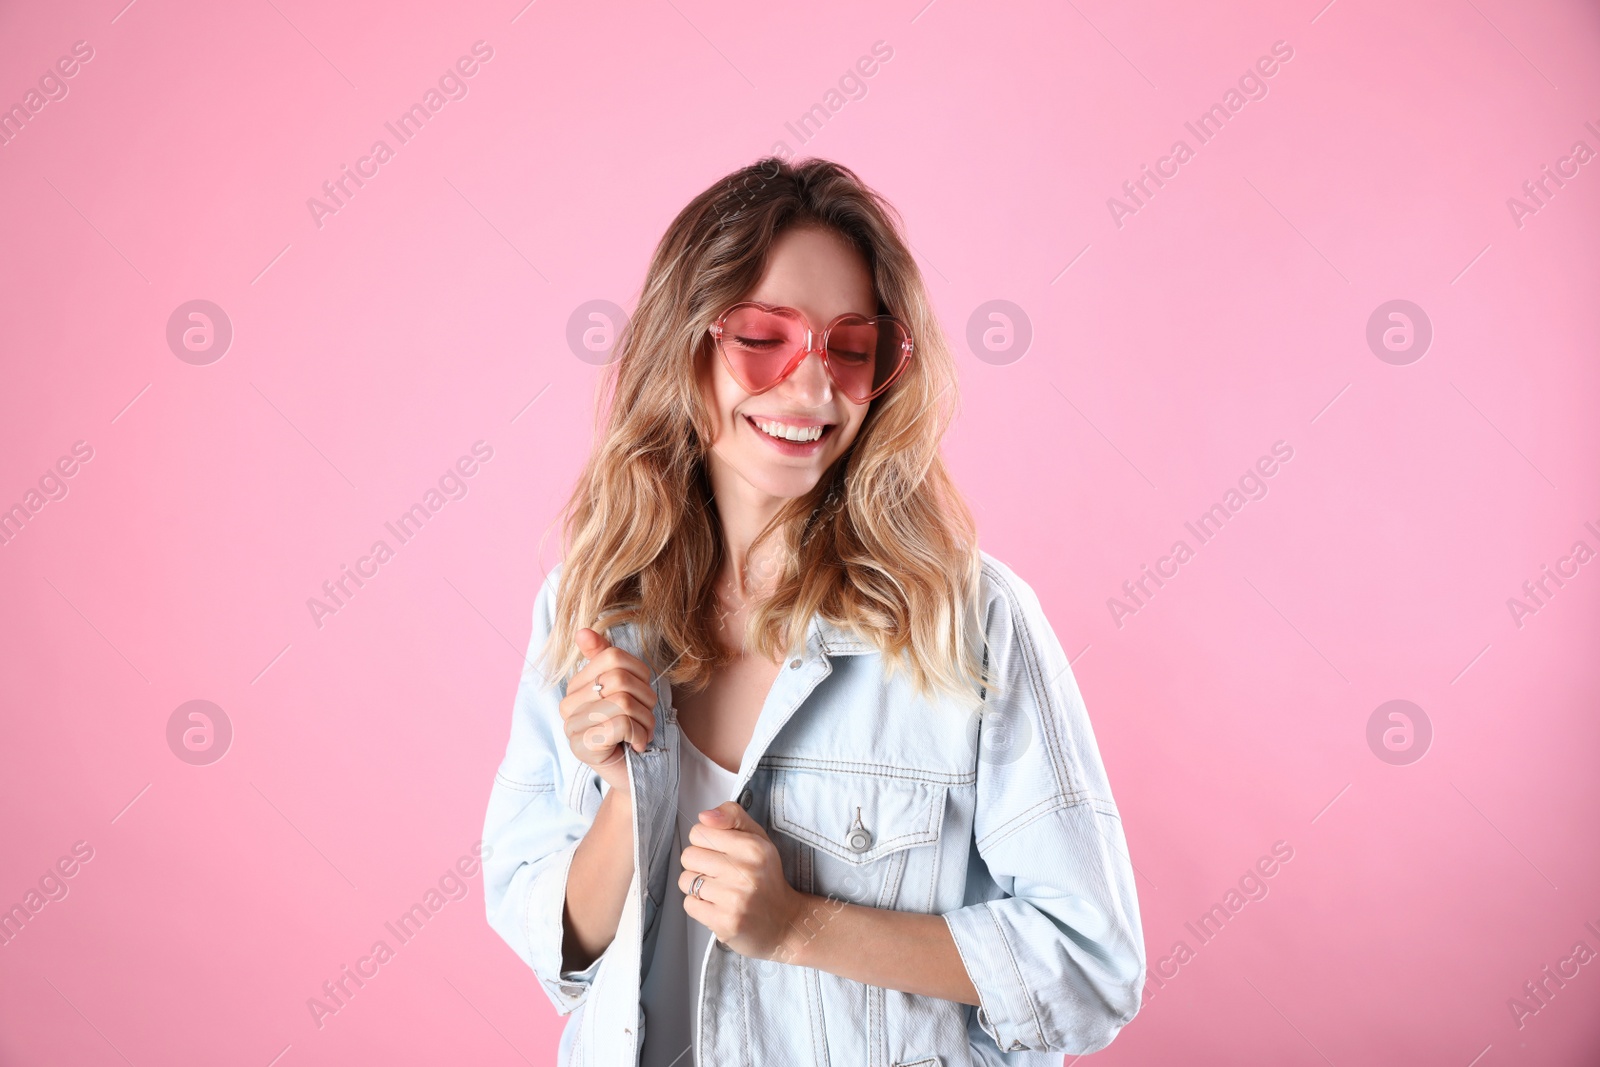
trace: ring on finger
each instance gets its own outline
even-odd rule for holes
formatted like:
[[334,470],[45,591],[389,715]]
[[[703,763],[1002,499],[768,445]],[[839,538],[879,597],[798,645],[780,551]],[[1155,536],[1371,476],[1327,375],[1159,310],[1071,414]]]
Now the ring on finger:
[[604,697],[602,682],[596,681],[592,686],[597,698],[602,698]]
[[691,887],[691,895],[699,899],[705,899],[701,896],[700,889],[702,884],[706,878],[706,874],[698,874]]

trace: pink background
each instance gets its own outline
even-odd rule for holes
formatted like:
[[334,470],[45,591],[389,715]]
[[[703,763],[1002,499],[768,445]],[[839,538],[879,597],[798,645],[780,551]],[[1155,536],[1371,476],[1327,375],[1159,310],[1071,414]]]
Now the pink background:
[[[1600,161],[1591,161],[1519,226],[1506,201],[1600,126],[1600,18],[1591,4],[1479,0],[983,5],[961,0],[756,6],[714,2],[366,4],[99,1],[6,5],[0,16],[0,103],[17,102],[80,39],[95,53],[0,154],[4,216],[0,508],[18,504],[80,439],[94,454],[0,551],[4,741],[0,751],[0,907],[15,905],[80,840],[94,855],[0,952],[0,1061],[7,1064],[548,1063],[560,1025],[531,974],[486,925],[478,877],[320,1029],[305,1004],[473,847],[504,743],[534,594],[559,545],[538,546],[588,447],[596,368],[567,345],[568,318],[591,299],[632,306],[653,242],[694,192],[774,147],[842,160],[899,207],[960,363],[963,409],[947,453],[981,520],[984,545],[1035,587],[1076,667],[1130,837],[1153,975],[1146,1007],[1095,1063],[1578,1064],[1600,1057],[1600,961],[1588,963],[1519,1028],[1507,1001],[1600,929],[1599,562],[1590,561],[1519,627],[1506,601],[1599,528]],[[478,39],[494,56],[337,214],[314,223],[305,201],[356,159]],[[481,439],[494,456],[338,613],[315,625],[306,604]],[[1106,605],[1254,464],[1280,439],[1294,450],[1267,486],[1121,627]],[[1294,50],[1253,100],[1119,228],[1107,205],[1279,40]],[[191,299],[214,300],[233,323],[232,347],[209,366],[180,361],[165,342],[168,316]],[[1432,346],[1407,366],[1380,361],[1365,341],[1368,316],[1390,299],[1415,301],[1433,324]],[[201,767],[178,760],[165,734],[175,708],[197,698],[221,706],[235,734],[223,760]],[[1367,745],[1368,718],[1394,698],[1418,704],[1434,731],[1424,759],[1392,766]],[[1019,305],[1034,332],[1028,351],[980,359],[965,341],[973,312],[995,298]],[[1186,930],[1280,840],[1294,856],[1209,944]],[[788,127],[880,40],[894,53],[805,145]]]

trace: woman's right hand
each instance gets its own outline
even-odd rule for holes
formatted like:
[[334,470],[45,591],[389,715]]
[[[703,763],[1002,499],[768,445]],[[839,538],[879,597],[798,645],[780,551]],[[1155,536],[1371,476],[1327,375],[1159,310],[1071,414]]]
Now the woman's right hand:
[[[652,738],[655,722],[653,709],[658,697],[650,683],[651,671],[643,661],[610,643],[594,629],[582,628],[575,634],[579,651],[589,661],[569,680],[566,697],[558,705],[571,750],[581,762],[593,768],[612,789],[628,790],[625,744],[641,752]],[[604,696],[596,695],[594,683],[600,682]]]

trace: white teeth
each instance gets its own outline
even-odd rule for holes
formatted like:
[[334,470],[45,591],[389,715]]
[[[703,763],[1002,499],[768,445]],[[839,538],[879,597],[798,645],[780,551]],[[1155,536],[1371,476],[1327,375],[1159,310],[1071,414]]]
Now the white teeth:
[[805,428],[789,426],[785,424],[757,419],[751,420],[765,433],[771,436],[791,441],[803,443],[814,441],[821,437],[825,427],[821,426]]

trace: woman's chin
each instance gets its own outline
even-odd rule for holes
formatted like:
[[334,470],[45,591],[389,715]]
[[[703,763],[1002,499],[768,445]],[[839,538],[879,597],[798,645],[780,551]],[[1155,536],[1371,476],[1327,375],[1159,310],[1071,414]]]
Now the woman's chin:
[[805,477],[783,476],[775,473],[755,484],[770,496],[787,500],[802,497],[812,492],[820,479],[820,472],[806,472]]
[[805,496],[815,488],[821,476],[821,469],[797,469],[792,466],[783,466],[767,462],[747,461],[738,465],[739,473],[751,487],[768,497],[787,500]]

